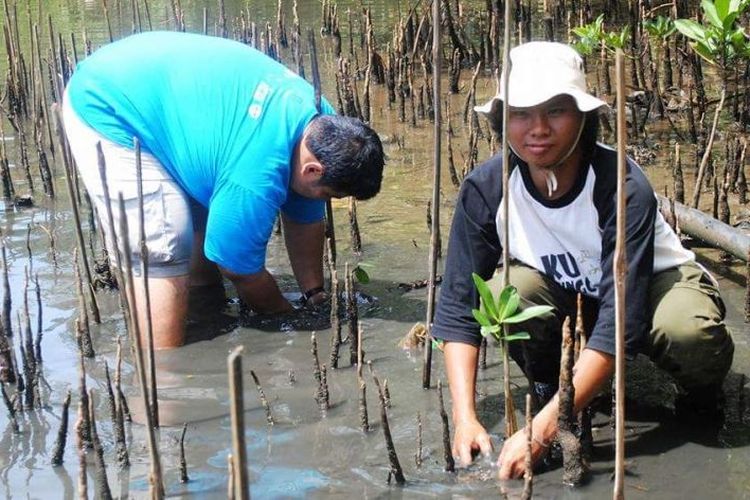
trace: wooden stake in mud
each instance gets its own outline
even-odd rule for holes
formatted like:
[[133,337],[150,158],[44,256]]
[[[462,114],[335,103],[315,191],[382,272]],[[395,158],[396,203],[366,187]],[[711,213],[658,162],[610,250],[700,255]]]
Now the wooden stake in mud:
[[[311,62],[311,70],[313,81],[316,108],[319,114],[322,110],[321,103],[321,83],[317,57],[317,53],[314,34],[311,28],[308,31],[308,38]],[[330,259],[335,265],[336,259],[336,249],[335,234],[332,205],[329,198],[326,202],[326,222],[325,235],[327,239],[330,239]]]
[[87,449],[91,449],[93,446],[90,421],[88,410],[88,391],[86,385],[86,377],[85,366],[83,356],[79,356],[79,393],[80,401],[85,410],[79,417],[82,421],[80,426],[76,426],[76,428],[79,433],[78,437],[83,446]]
[[[125,432],[123,412],[120,401],[121,399],[119,395],[116,395],[111,383],[108,365],[105,361],[105,376],[110,410],[113,427],[113,432],[115,437],[117,458],[120,469],[126,468],[130,466],[129,457]],[[116,389],[119,391],[119,387]]]
[[440,183],[441,161],[441,129],[442,125],[441,100],[442,48],[441,42],[442,38],[441,4],[436,0],[432,4],[433,28],[432,58],[433,68],[433,100],[435,104],[433,130],[433,180],[430,246],[430,252],[428,262],[428,294],[426,318],[425,324],[427,331],[424,344],[422,380],[422,389],[429,389],[431,378],[432,354],[432,341],[431,332],[434,315],[436,287],[436,281],[440,234]]
[[120,232],[122,236],[123,256],[124,269],[123,274],[130,310],[127,316],[128,330],[131,336],[131,347],[135,354],[136,366],[146,419],[148,442],[151,462],[149,482],[151,498],[163,499],[164,493],[161,465],[152,417],[153,413],[150,406],[148,395],[140,328],[137,318],[136,298],[134,280],[132,271],[131,254],[128,234],[128,225],[122,193],[119,193],[118,197],[120,216]]
[[245,436],[243,390],[242,346],[238,346],[230,354],[227,359],[229,374],[230,405],[232,432],[233,452],[232,469],[234,473],[234,497],[240,500],[249,500],[249,493],[247,467],[247,458],[245,442]]
[[341,321],[339,315],[339,285],[337,273],[334,265],[331,269],[330,287],[331,307],[330,317],[331,325],[331,348],[329,364],[334,369],[338,368],[339,351],[341,343]]
[[64,450],[67,439],[68,429],[69,409],[71,398],[71,392],[68,390],[64,399],[61,414],[60,425],[53,450],[51,464],[54,466],[60,466],[63,462]]
[[720,100],[715,112],[714,118],[710,135],[709,136],[706,148],[701,161],[698,173],[696,178],[692,200],[691,204],[692,208],[698,208],[702,186],[701,185],[703,181],[707,164],[711,155],[711,151],[713,144],[720,114],[725,98],[725,89],[722,89]]
[[76,319],[76,333],[78,342],[78,346],[82,355],[93,360],[95,354],[90,334],[86,304],[83,293],[78,256],[78,248],[74,248],[74,276],[80,311],[80,317]]
[[576,486],[582,483],[586,472],[582,460],[580,443],[575,434],[577,420],[575,416],[574,404],[575,398],[575,389],[573,385],[574,343],[570,322],[570,317],[566,317],[562,329],[562,343],[559,382],[559,388],[558,439],[561,445],[563,453],[563,483],[572,486]]
[[185,456],[185,447],[184,445],[187,426],[184,422],[180,438],[180,482],[184,484],[189,481],[187,470],[187,464]]
[[445,472],[455,472],[455,460],[454,460],[451,448],[449,422],[447,413],[445,409],[443,394],[442,380],[438,380],[438,394],[440,413],[442,424],[442,429],[445,465]]
[[149,251],[146,244],[142,170],[141,153],[141,146],[138,138],[134,136],[133,141],[134,145],[138,200],[139,204],[138,214],[139,218],[139,246],[141,266],[141,279],[143,286],[146,326],[147,356],[149,392],[153,425],[159,428],[159,415],[153,333],[149,280]]
[[267,425],[272,426],[274,425],[274,421],[269,403],[266,397],[262,387],[257,376],[253,370],[251,370],[250,373],[256,386],[257,391],[258,391],[261,404],[264,409],[266,415]]
[[122,420],[132,421],[132,419],[127,402],[127,400],[122,390],[121,384],[122,350],[122,346],[120,337],[117,337],[117,344],[116,365],[115,374],[115,385],[116,403],[120,414],[119,417]]
[[[615,365],[616,431],[615,478],[613,496],[614,500],[620,500],[624,498],[624,474],[625,440],[624,429],[625,419],[624,415],[625,395],[625,348],[624,344],[625,328],[625,283],[627,268],[625,241],[626,218],[626,196],[625,187],[626,165],[626,147],[627,137],[624,106],[625,100],[625,90],[624,55],[619,48],[616,53],[617,97],[617,157],[618,161],[617,208],[617,226],[614,262],[615,286],[615,313],[616,355]],[[700,190],[700,178],[697,185]]]
[[388,421],[385,399],[382,387],[378,378],[373,373],[372,377],[377,387],[380,405],[381,424],[383,431],[390,464],[390,469],[388,477],[388,483],[393,475],[397,484],[402,485],[406,482],[393,442]]
[[680,143],[675,143],[675,151],[674,182],[674,197],[676,202],[684,204],[684,180],[681,162],[680,151]]
[[526,396],[526,411],[525,422],[526,420],[525,430],[527,441],[525,461],[524,486],[521,496],[521,500],[531,500],[533,493],[533,463],[532,454],[533,432],[532,403],[532,399],[531,395],[527,393]]
[[[509,227],[509,177],[510,151],[506,131],[508,130],[509,106],[505,105],[503,109],[503,144],[502,148],[503,168],[503,191],[502,195],[503,235],[502,245],[503,249],[503,286],[508,286],[510,282]],[[517,430],[517,424],[510,383],[510,360],[507,341],[501,339],[501,346],[503,357],[504,400],[506,423],[506,437],[512,436]],[[504,12],[504,32],[502,76],[504,88],[503,102],[508,103],[510,63],[510,52],[511,2],[506,1]],[[504,337],[509,334],[508,327],[504,324]]]
[[95,475],[97,487],[96,497],[105,500],[111,500],[112,496],[110,490],[106,472],[106,465],[104,459],[103,449],[97,432],[96,423],[94,397],[93,389],[89,389],[89,408],[88,408],[95,459],[95,464],[96,470]]
[[13,404],[5,388],[5,384],[0,382],[0,391],[9,416],[9,419],[13,432],[17,434],[19,431],[16,414],[16,409]]
[[[579,424],[579,431],[582,457],[585,463],[590,463],[593,450],[592,415],[592,411],[590,407],[586,407],[580,412],[578,420]],[[584,327],[583,314],[583,297],[581,293],[577,293],[577,310],[575,330],[575,361],[576,363],[581,353],[585,349],[587,341]]]
[[0,237],[0,251],[2,254],[3,280],[3,295],[2,312],[1,316],[3,330],[8,338],[12,338],[13,334],[11,316],[12,301],[9,280],[8,264],[5,245],[4,241]]
[[76,231],[76,238],[80,254],[81,265],[84,270],[86,278],[86,287],[93,321],[98,324],[101,322],[98,305],[94,291],[92,275],[89,266],[85,243],[81,226],[80,216],[73,181],[74,172],[71,159],[67,156],[67,144],[64,132],[63,133],[61,112],[59,107],[55,107],[56,127],[66,179],[67,188],[71,205]]
[[368,414],[366,395],[366,384],[362,373],[364,362],[361,342],[358,350],[357,369],[357,376],[359,391],[359,404],[360,426],[361,430],[366,433],[370,431],[369,427]]
[[748,250],[748,254],[746,258],[746,267],[745,304],[745,323],[750,323],[750,250]]
[[352,250],[356,255],[360,255],[362,252],[362,244],[357,215],[357,205],[356,200],[353,196],[349,198],[349,211],[350,231]]
[[421,413],[417,412],[416,422],[417,424],[416,450],[415,455],[415,464],[418,470],[421,467],[423,459],[422,457],[423,453],[423,429]]
[[350,360],[350,365],[355,365],[358,361],[359,344],[361,340],[361,333],[359,329],[358,313],[356,293],[354,289],[353,274],[349,272],[349,265],[345,262],[345,290],[347,309],[349,324]]
[[76,440],[77,447],[79,472],[78,477],[78,496],[80,500],[88,500],[87,469],[86,450],[87,446],[84,441],[83,436],[86,431],[88,418],[88,412],[86,403],[81,399],[78,406],[78,418],[75,426],[77,439]]

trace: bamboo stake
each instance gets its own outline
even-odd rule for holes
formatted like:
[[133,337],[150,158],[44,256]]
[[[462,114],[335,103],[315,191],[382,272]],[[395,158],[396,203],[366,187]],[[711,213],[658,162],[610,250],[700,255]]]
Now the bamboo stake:
[[180,482],[184,484],[188,482],[189,478],[187,472],[187,464],[185,456],[185,447],[184,445],[187,426],[184,422],[180,438]]
[[380,404],[381,425],[383,429],[384,436],[386,443],[386,447],[390,464],[389,481],[392,474],[398,485],[404,485],[406,481],[393,443],[388,420],[384,394],[380,382],[374,374],[372,376],[377,387]]
[[[614,263],[615,285],[615,320],[616,342],[615,377],[616,391],[616,435],[615,478],[613,496],[614,500],[620,500],[624,498],[624,473],[625,441],[624,428],[625,420],[624,416],[625,394],[625,348],[624,344],[625,326],[625,282],[627,271],[627,264],[625,252],[626,206],[625,180],[626,172],[626,143],[627,139],[624,104],[625,103],[624,58],[622,51],[618,49],[616,53],[617,97],[617,148],[618,170],[617,209],[617,227]],[[700,178],[696,187],[700,188]],[[724,96],[722,92],[722,102]]]
[[[80,403],[85,410],[79,417],[81,420],[81,427],[77,426],[78,437],[82,446],[90,450],[93,446],[90,421],[88,410],[88,391],[86,385],[86,374],[83,356],[79,355],[79,391]],[[79,411],[81,411],[81,407],[79,405]]]
[[455,461],[452,454],[450,438],[450,431],[448,417],[445,407],[443,395],[443,390],[442,381],[439,379],[437,385],[440,413],[442,424],[442,429],[445,466],[444,470],[447,472],[455,472]]
[[243,390],[242,363],[243,346],[237,346],[230,354],[227,360],[229,372],[230,405],[232,428],[233,455],[232,468],[234,475],[234,497],[240,500],[249,500],[249,493],[247,467],[247,455],[245,443],[245,436]]
[[91,432],[95,458],[95,475],[97,486],[96,498],[106,500],[111,500],[112,496],[110,490],[106,472],[106,465],[104,461],[103,449],[97,432],[93,389],[89,389],[89,405],[88,409],[91,428]]
[[435,104],[433,130],[433,184],[431,208],[430,252],[428,262],[428,293],[426,319],[426,332],[423,355],[422,385],[423,389],[429,389],[431,381],[432,355],[432,339],[431,332],[435,306],[436,282],[440,235],[440,184],[441,162],[441,136],[442,118],[441,105],[442,39],[441,4],[436,0],[432,4],[433,28],[432,57],[433,61],[433,100]]
[[149,251],[146,243],[142,169],[140,140],[134,136],[133,141],[134,145],[137,187],[139,206],[138,212],[139,220],[139,240],[141,271],[141,278],[143,285],[145,308],[147,351],[147,359],[149,392],[153,423],[155,427],[159,428],[159,411],[155,362],[153,328],[149,281]]
[[80,216],[73,183],[73,176],[74,174],[71,160],[66,153],[67,144],[64,132],[62,126],[62,118],[60,108],[55,106],[56,127],[65,173],[66,182],[75,225],[77,243],[80,250],[80,254],[81,264],[85,272],[86,278],[86,287],[89,299],[89,304],[94,322],[98,324],[101,322],[98,305],[94,291],[92,275],[89,266],[81,225]]
[[[503,105],[503,144],[502,148],[503,168],[503,191],[502,198],[503,230],[503,240],[502,244],[503,250],[503,286],[508,286],[510,282],[509,227],[509,175],[510,151],[507,136],[509,113],[509,105]],[[501,346],[503,357],[504,398],[506,425],[506,436],[511,437],[517,430],[517,424],[510,383],[510,361],[507,341],[501,339]],[[510,52],[511,2],[506,1],[504,12],[504,28],[502,76],[504,85],[503,103],[508,103],[510,63]],[[503,330],[504,337],[509,335],[508,325],[504,325]]]
[[252,377],[257,389],[262,406],[265,410],[267,423],[268,426],[274,426],[274,421],[269,403],[266,397],[262,387],[257,376],[253,370],[250,370],[251,377]]
[[148,396],[146,377],[143,356],[140,328],[138,324],[134,281],[132,271],[131,254],[128,233],[128,225],[122,192],[118,196],[120,215],[120,230],[123,241],[123,252],[125,285],[127,290],[128,303],[131,305],[130,312],[127,316],[128,329],[131,336],[131,346],[135,354],[136,365],[147,425],[147,435],[151,461],[149,478],[150,492],[152,498],[162,499],[164,495],[161,466],[155,434],[155,430],[152,420],[152,413]]
[[532,403],[531,395],[527,393],[526,396],[526,418],[525,432],[527,439],[526,446],[524,485],[523,491],[521,495],[521,500],[531,500],[533,493],[533,461],[532,454],[533,432]]

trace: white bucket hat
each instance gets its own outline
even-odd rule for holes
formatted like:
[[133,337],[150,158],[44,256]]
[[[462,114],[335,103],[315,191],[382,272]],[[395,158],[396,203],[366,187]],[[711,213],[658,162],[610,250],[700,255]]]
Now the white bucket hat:
[[[571,47],[562,43],[537,41],[523,44],[513,48],[510,52],[511,68],[509,78],[509,88],[508,101],[512,107],[531,107],[542,103],[558,95],[567,94],[575,99],[578,109],[583,112],[588,112],[608,104],[589,94],[586,89],[586,79],[581,56]],[[475,111],[485,114],[493,114],[493,107],[504,99],[504,83],[501,78],[499,93],[484,105],[475,107]]]

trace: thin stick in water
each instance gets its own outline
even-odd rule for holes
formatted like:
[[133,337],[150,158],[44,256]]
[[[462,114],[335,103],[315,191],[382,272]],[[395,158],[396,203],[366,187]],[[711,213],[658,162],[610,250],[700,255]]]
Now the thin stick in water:
[[105,500],[111,500],[112,496],[110,490],[106,472],[106,465],[104,459],[103,449],[98,434],[96,424],[94,396],[93,389],[89,389],[89,399],[88,397],[89,406],[88,411],[93,445],[95,457],[95,476],[97,487],[96,497]]
[[257,389],[262,406],[265,411],[267,423],[269,426],[273,426],[275,422],[274,421],[269,403],[266,397],[263,389],[256,374],[253,370],[250,370],[251,377],[252,377]]
[[417,412],[416,422],[417,424],[416,450],[415,455],[415,464],[417,469],[421,468],[422,463],[423,447],[423,429],[421,413]]
[[186,483],[190,480],[187,472],[187,464],[185,456],[185,447],[184,445],[187,426],[184,422],[180,438],[180,483]]
[[78,406],[78,417],[75,428],[76,430],[76,440],[78,459],[78,496],[80,500],[88,500],[87,470],[86,451],[87,445],[83,438],[85,432],[88,427],[88,414],[87,405],[82,398]]
[[448,417],[445,407],[443,393],[442,381],[438,379],[438,396],[441,420],[442,422],[442,431],[444,452],[445,468],[445,472],[455,472],[455,461],[451,450],[450,431]]
[[533,462],[532,453],[533,433],[532,402],[531,394],[526,394],[526,419],[525,432],[527,437],[525,462],[524,485],[523,491],[521,497],[524,500],[531,500],[533,492]]

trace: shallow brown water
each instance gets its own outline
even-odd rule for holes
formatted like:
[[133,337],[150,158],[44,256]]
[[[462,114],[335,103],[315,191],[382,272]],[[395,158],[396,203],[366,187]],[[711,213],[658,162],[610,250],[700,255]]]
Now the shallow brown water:
[[[388,145],[389,163],[381,196],[358,206],[364,249],[361,260],[369,264],[372,283],[358,286],[361,292],[377,299],[360,303],[366,356],[380,377],[388,379],[392,403],[388,419],[408,484],[403,488],[386,484],[388,466],[373,380],[366,375],[371,433],[360,432],[355,369],[348,366],[348,345],[342,346],[342,368],[328,373],[332,407],[322,416],[316,403],[309,333],[316,327],[322,360],[328,361],[330,328],[319,318],[302,315],[269,322],[247,321],[238,327],[238,306],[230,300],[218,315],[196,305],[190,329],[195,341],[178,350],[158,353],[161,429],[158,434],[167,493],[173,497],[226,498],[227,456],[231,448],[226,356],[235,347],[243,344],[245,373],[255,370],[270,402],[277,425],[269,429],[252,380],[245,376],[246,434],[252,494],[255,498],[417,498],[426,497],[465,498],[496,496],[503,486],[514,497],[520,493],[521,483],[498,484],[491,459],[451,474],[443,471],[441,429],[436,390],[421,390],[421,355],[400,350],[398,340],[425,315],[425,290],[402,293],[396,285],[427,277],[428,234],[425,207],[431,195],[431,123],[422,123],[416,128],[401,123],[379,95],[374,125],[383,135],[404,137],[405,146]],[[719,275],[737,347],[733,369],[725,385],[728,399],[727,423],[714,432],[705,424],[676,423],[669,415],[675,388],[642,360],[629,365],[629,411],[626,454],[632,474],[626,478],[626,495],[637,498],[744,498],[750,496],[750,416],[742,403],[748,396],[745,388],[739,388],[739,375],[750,368],[747,325],[742,322],[744,284],[741,267],[716,268],[717,251],[701,251],[705,262]],[[48,201],[37,195],[37,207],[20,211],[6,210],[0,218],[0,227],[8,250],[14,312],[19,309],[23,295],[27,224],[39,223],[56,236],[58,266],[53,266],[47,233],[35,225],[31,233],[32,266],[42,286],[44,375],[50,387],[42,391],[45,408],[20,415],[21,434],[12,434],[5,411],[0,411],[0,496],[6,498],[75,498],[78,461],[72,444],[73,412],[64,466],[54,469],[49,464],[65,391],[77,388],[77,351],[73,329],[77,303],[73,290],[72,255],[72,217],[62,183],[58,183],[58,199]],[[144,429],[137,421],[140,396],[132,364],[126,358],[124,384],[136,421],[127,429],[132,467],[122,475],[115,466],[113,433],[104,394],[104,361],[114,366],[117,336],[125,338],[125,327],[113,292],[98,292],[103,321],[92,329],[96,359],[87,361],[87,384],[97,392],[96,410],[114,496],[141,498],[148,497],[148,454]],[[560,468],[537,474],[534,492],[541,498],[609,498],[614,452],[607,414],[597,415],[592,481],[577,490],[562,486]],[[479,373],[479,411],[499,450],[503,433],[500,355],[496,348],[490,349],[488,369]],[[268,265],[291,295],[293,281],[279,237],[274,238],[268,250]],[[339,263],[360,261],[349,251],[345,204],[336,205]],[[74,21],[94,22],[97,4],[68,1],[59,8]],[[188,423],[186,444],[190,483],[178,483],[178,440],[182,423]],[[455,191],[444,172],[442,230],[446,236]],[[424,434],[423,466],[415,466],[417,412],[422,415]],[[466,149],[465,131],[455,116],[457,165]],[[393,2],[374,2],[383,21],[394,18]],[[514,369],[517,407],[521,408],[525,379]],[[433,380],[445,379],[441,354],[435,353]],[[491,96],[494,83],[487,78],[480,84],[480,95]],[[276,11],[274,1],[256,11],[268,18]],[[196,20],[202,4],[183,1]],[[451,99],[454,113],[463,107],[464,94]],[[663,169],[646,169],[653,179],[663,178]],[[37,320],[36,306],[30,293],[32,324]],[[317,26],[317,5],[307,13]],[[330,62],[330,48],[323,44],[323,59]],[[479,159],[487,156],[485,145]],[[290,383],[290,370],[297,382]]]

